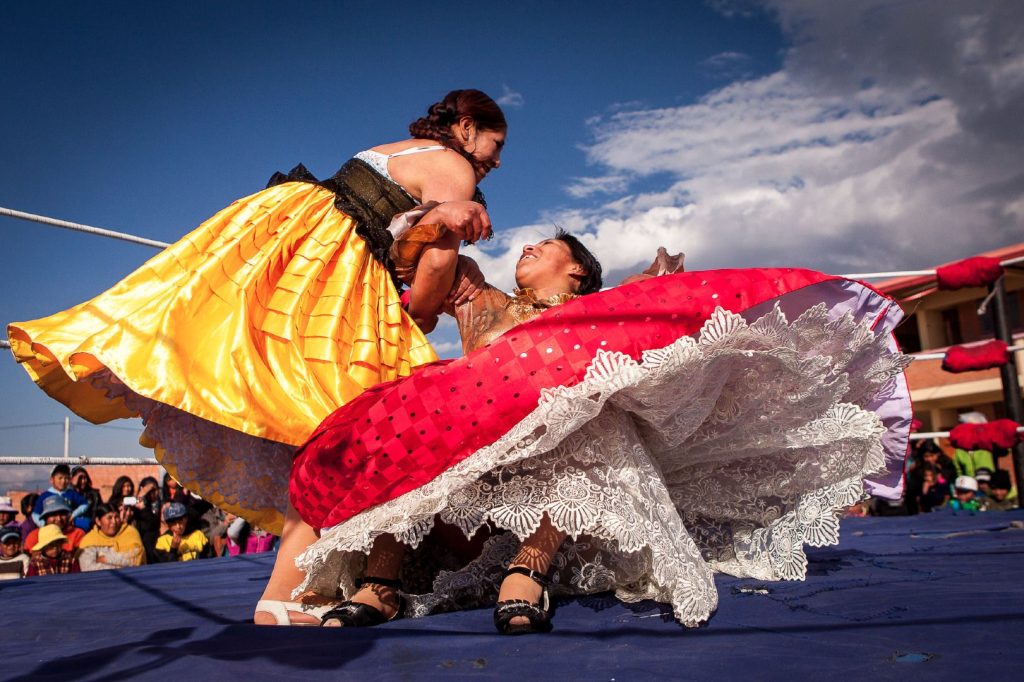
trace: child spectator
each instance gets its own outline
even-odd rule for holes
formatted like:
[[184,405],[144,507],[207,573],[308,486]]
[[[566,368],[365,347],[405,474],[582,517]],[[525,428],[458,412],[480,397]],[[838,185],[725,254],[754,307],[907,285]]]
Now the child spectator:
[[64,548],[68,539],[60,530],[58,526],[51,524],[47,524],[38,530],[38,540],[35,545],[31,546],[32,555],[29,562],[28,577],[37,576],[73,573],[80,573],[80,567],[72,552]]
[[71,510],[62,495],[54,495],[44,499],[41,511],[43,526],[31,532],[26,539],[24,545],[34,552],[31,548],[35,546],[43,530],[48,526],[55,526],[61,537],[65,539],[64,550],[73,554],[77,549],[85,533],[71,521]]
[[990,491],[990,483],[992,475],[992,471],[983,467],[977,469],[973,477],[976,479],[979,488],[978,497],[981,498],[989,495]]
[[20,504],[23,520],[20,525],[21,537],[24,544],[29,534],[38,527],[32,518],[32,511],[39,496],[38,493],[30,493],[22,499]]
[[21,551],[21,538],[20,529],[16,527],[0,528],[0,580],[18,579],[26,576],[28,571],[29,559],[28,555]]
[[1017,500],[1010,496],[1011,488],[1009,473],[1004,470],[996,470],[992,475],[989,483],[990,491],[986,497],[982,504],[982,509],[989,511],[1009,511],[1017,508]]
[[213,548],[206,536],[200,529],[190,530],[188,526],[188,510],[181,503],[173,502],[164,507],[163,518],[168,527],[167,531],[158,538],[155,549],[157,560],[161,562],[184,561],[213,557]]
[[970,476],[959,476],[954,483],[954,498],[949,503],[950,508],[956,511],[968,511],[973,512],[979,510],[979,503],[976,498],[978,490],[978,485],[976,480]]
[[141,565],[145,560],[145,552],[139,532],[132,525],[124,524],[118,511],[106,504],[102,504],[97,507],[94,519],[95,523],[94,527],[82,540],[79,546],[80,550],[79,560],[82,571],[104,570]]
[[38,527],[45,525],[42,519],[42,507],[46,499],[52,496],[63,497],[69,506],[71,520],[84,531],[88,531],[91,524],[89,517],[89,504],[86,498],[69,487],[70,481],[70,467],[65,464],[57,464],[51,471],[50,477],[51,481],[51,487],[39,495],[33,510],[33,520]]
[[16,527],[20,528],[20,523],[16,521],[17,511],[13,506],[11,498],[6,496],[0,496],[0,528],[12,527]]
[[100,491],[93,487],[91,477],[84,466],[78,465],[71,469],[71,488],[80,494],[88,501],[93,518],[94,517],[96,508],[102,501]]
[[924,446],[920,450],[922,460],[925,465],[935,469],[939,482],[948,486],[952,484],[958,474],[954,463],[941,449],[934,441],[926,441]]
[[949,485],[943,481],[941,475],[936,468],[926,465],[922,470],[923,479],[918,500],[920,511],[926,513],[943,506],[949,501]]

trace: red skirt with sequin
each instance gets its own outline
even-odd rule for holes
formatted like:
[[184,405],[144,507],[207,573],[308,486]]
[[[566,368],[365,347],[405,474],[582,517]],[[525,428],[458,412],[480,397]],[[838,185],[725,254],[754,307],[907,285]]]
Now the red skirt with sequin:
[[[891,300],[864,284],[807,270],[786,268],[690,272],[658,277],[575,299],[516,327],[488,345],[461,358],[426,365],[410,377],[374,387],[328,417],[300,449],[292,465],[290,500],[303,519],[315,528],[329,528],[419,488],[513,430],[539,406],[545,392],[576,385],[588,375],[600,354],[622,354],[639,363],[646,352],[664,348],[678,339],[698,334],[718,308],[752,319],[778,306],[797,315],[823,300],[834,310],[854,312],[861,319],[891,329],[901,313]],[[897,495],[910,415],[900,413],[887,416],[890,433],[884,438],[888,473],[877,478],[868,489],[877,494]]]

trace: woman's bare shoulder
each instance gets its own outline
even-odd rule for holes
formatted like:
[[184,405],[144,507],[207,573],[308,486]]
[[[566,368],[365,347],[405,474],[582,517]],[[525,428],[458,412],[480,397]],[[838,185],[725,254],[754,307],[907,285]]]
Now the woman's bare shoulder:
[[[369,148],[372,151],[387,155],[391,155],[400,153],[410,149],[424,147],[444,147],[434,140],[419,138],[412,138],[404,140],[386,143]],[[423,152],[427,156],[435,156],[448,155],[441,152],[447,151],[447,148],[433,152]],[[415,156],[419,156],[419,154],[413,154],[409,157]]]

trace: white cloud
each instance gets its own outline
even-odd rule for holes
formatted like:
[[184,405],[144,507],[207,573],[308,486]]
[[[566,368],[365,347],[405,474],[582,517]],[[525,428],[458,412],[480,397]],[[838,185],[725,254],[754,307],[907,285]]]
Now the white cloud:
[[[685,107],[617,109],[587,122],[593,137],[584,150],[597,173],[571,181],[567,194],[594,202],[582,208],[545,217],[585,236],[608,271],[629,269],[648,261],[658,245],[687,252],[690,268],[795,265],[840,272],[924,267],[1021,240],[1024,187],[1024,3],[922,3],[881,0],[824,3],[808,0],[767,2],[792,44],[781,70],[758,79],[734,82]],[[516,252],[490,252],[487,263],[505,271]],[[516,246],[538,226],[512,231],[509,246]]]
[[714,55],[704,60],[700,65],[708,75],[720,78],[736,79],[749,77],[749,71],[753,63],[751,57],[745,53],[734,51],[725,51]]
[[499,106],[509,108],[521,108],[525,105],[525,100],[522,94],[513,90],[507,85],[502,85],[503,90],[502,95],[497,98],[496,101]]
[[621,192],[627,189],[629,182],[629,177],[625,175],[609,175],[611,176],[574,178],[572,183],[565,188],[570,195],[576,198],[584,198],[596,194]]
[[443,314],[439,319],[434,331],[430,333],[429,338],[431,344],[441,358],[454,358],[462,355],[462,346],[457,326],[453,318]]
[[432,346],[439,355],[443,357],[449,357],[453,355],[461,354],[462,345],[460,341],[456,340],[442,340],[440,341],[432,342]]

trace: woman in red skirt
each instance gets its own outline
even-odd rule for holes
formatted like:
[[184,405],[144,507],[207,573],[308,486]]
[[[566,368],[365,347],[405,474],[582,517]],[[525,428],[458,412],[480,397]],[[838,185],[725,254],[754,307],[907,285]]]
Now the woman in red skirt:
[[[564,236],[524,248],[514,298],[492,290],[454,311],[466,345],[464,358],[430,364],[410,377],[371,389],[326,419],[298,454],[292,469],[291,500],[311,543],[297,559],[298,593],[350,598],[325,617],[325,623],[355,626],[497,601],[495,624],[502,633],[550,630],[549,597],[613,590],[624,601],[653,599],[670,604],[678,621],[691,627],[707,620],[717,605],[713,572],[765,579],[802,579],[807,569],[803,546],[835,544],[841,511],[870,493],[898,497],[911,417],[904,371],[906,363],[890,333],[903,314],[893,301],[859,282],[799,269],[721,270],[648,277],[593,294],[595,267]],[[450,529],[472,542],[452,543]]]

